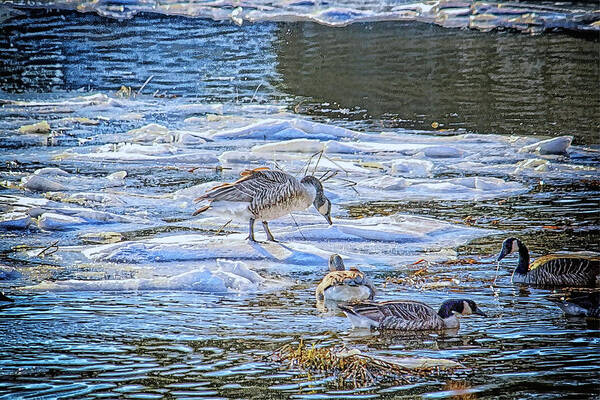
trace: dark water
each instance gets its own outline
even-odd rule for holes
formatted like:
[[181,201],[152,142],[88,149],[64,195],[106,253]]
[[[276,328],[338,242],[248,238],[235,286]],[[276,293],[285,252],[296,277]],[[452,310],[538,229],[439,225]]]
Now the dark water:
[[[535,135],[574,135],[579,142],[598,143],[600,128],[600,47],[598,43],[562,35],[526,36],[502,33],[490,34],[457,30],[446,30],[432,26],[414,24],[380,23],[372,25],[355,25],[339,30],[313,25],[300,24],[278,31],[280,42],[286,44],[277,48],[277,70],[282,78],[281,90],[305,97],[307,104],[303,107],[308,113],[334,115],[342,109],[350,110],[350,118],[371,119],[385,127],[402,127],[429,129],[434,121],[444,128],[460,128],[475,132]],[[332,104],[323,108],[323,101]]]
[[192,97],[204,101],[282,101],[296,112],[361,122],[380,129],[395,127],[423,129],[463,129],[471,132],[553,136],[574,135],[576,143],[600,143],[600,42],[561,34],[530,36],[505,33],[487,33],[446,29],[426,24],[391,22],[356,24],[340,29],[309,23],[266,23],[237,26],[230,23],[147,14],[123,21],[102,18],[92,14],[60,13],[35,10],[6,22],[0,33],[0,88],[9,93],[85,90],[117,91],[122,84],[137,89],[152,76],[143,92]]
[[[459,335],[418,334],[405,336],[368,336],[339,328],[348,324],[341,316],[320,316],[312,302],[313,290],[305,285],[295,286],[284,292],[258,296],[221,297],[188,293],[116,293],[38,294],[17,297],[18,304],[2,308],[0,326],[3,336],[0,393],[4,398],[318,398],[325,396],[393,398],[400,396],[452,397],[457,387],[482,398],[595,398],[598,393],[600,358],[600,334],[581,319],[565,320],[539,290],[500,286],[495,297],[490,289],[483,290],[481,281],[476,280],[454,295],[467,295],[477,301],[492,318],[464,321]],[[433,379],[421,378],[400,386],[380,385],[362,390],[340,389],[316,377],[297,371],[289,371],[268,360],[269,353],[285,343],[294,343],[301,337],[310,342],[325,344],[345,344],[379,356],[449,357],[469,366],[464,370],[443,374]],[[429,302],[436,302],[434,293],[424,293],[391,284],[384,290],[383,297],[418,297]],[[465,270],[450,274],[461,277],[480,273],[481,266],[470,266]],[[375,274],[377,284],[382,285],[381,276],[388,274]],[[305,282],[312,282],[315,276],[302,276]],[[438,269],[440,276],[449,274]]]
[[[345,208],[347,219],[404,212],[460,223],[471,216],[476,226],[499,230],[497,234],[477,239],[458,248],[460,257],[477,257],[476,264],[429,267],[428,280],[456,278],[462,283],[443,290],[421,290],[407,285],[383,284],[387,278],[404,278],[421,266],[376,265],[368,271],[381,291],[381,299],[417,299],[436,305],[445,297],[465,296],[474,299],[491,317],[463,319],[459,334],[391,336],[355,332],[341,315],[324,316],[314,307],[314,287],[324,271],[298,271],[290,275],[292,287],[271,293],[222,296],[191,292],[14,292],[15,304],[0,304],[0,398],[129,398],[133,399],[240,398],[264,399],[389,398],[592,399],[600,394],[600,333],[596,322],[565,318],[549,299],[556,291],[514,286],[509,283],[515,259],[502,264],[497,288],[490,289],[499,242],[509,233],[525,238],[536,256],[552,250],[600,250],[600,200],[597,180],[538,186],[530,180],[531,192],[509,199],[484,201],[378,202]],[[122,85],[138,88],[153,75],[144,92],[226,103],[250,102],[286,104],[292,110],[334,123],[378,131],[392,127],[431,128],[431,123],[482,133],[573,135],[578,143],[597,144],[600,119],[599,42],[560,34],[539,36],[447,30],[429,25],[396,22],[357,24],[344,28],[329,28],[310,23],[265,23],[236,26],[231,23],[144,14],[122,21],[71,12],[28,10],[26,14],[5,22],[0,31],[0,88],[4,98],[44,99],[79,94],[81,88],[114,93]],[[269,353],[281,346],[302,339],[310,343],[347,345],[375,355],[449,358],[465,364],[465,369],[412,379],[408,384],[382,384],[362,389],[338,388],[322,376],[287,369],[268,360]],[[55,147],[4,145],[1,158],[22,161],[11,173],[30,172],[45,165],[58,165],[94,177],[116,166],[52,161],[50,156],[90,133],[85,130]],[[189,173],[155,170],[143,165],[130,167],[132,189],[154,194],[174,191],[191,184]],[[58,279],[70,275],[69,261],[39,266],[16,251],[1,254],[2,262]],[[3,251],[18,243],[48,243],[56,233],[0,231]],[[174,224],[162,230],[130,233],[127,239],[187,232]],[[93,128],[102,137],[137,126],[131,122]],[[24,279],[0,283],[4,291],[31,283]],[[59,234],[67,244],[78,244],[74,231]],[[16,123],[24,116],[4,114],[6,127]],[[171,210],[160,210],[164,219],[181,217]],[[165,122],[171,117],[157,112],[151,120]],[[219,174],[205,173],[204,180],[220,179]],[[31,118],[56,117],[51,113]]]

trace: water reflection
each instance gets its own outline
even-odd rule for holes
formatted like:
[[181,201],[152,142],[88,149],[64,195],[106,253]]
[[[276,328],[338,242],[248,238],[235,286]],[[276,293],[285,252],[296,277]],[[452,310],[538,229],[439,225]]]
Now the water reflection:
[[277,70],[283,79],[280,89],[306,100],[298,108],[310,114],[322,114],[358,119],[370,118],[383,119],[384,127],[394,126],[431,129],[431,124],[437,122],[442,128],[464,128],[470,131],[524,134],[573,134],[582,142],[599,143],[600,115],[600,44],[563,35],[526,36],[503,33],[479,33],[457,30],[449,30],[429,25],[396,23],[356,24],[343,29],[334,29],[310,23],[279,25],[277,45]]
[[271,101],[285,99],[296,112],[361,121],[376,130],[394,127],[433,129],[460,128],[481,133],[497,132],[530,135],[574,135],[577,143],[600,143],[600,91],[600,43],[560,34],[537,36],[452,30],[425,24],[399,22],[356,24],[343,28],[330,28],[312,23],[265,23],[236,26],[230,23],[147,14],[123,21],[104,18],[91,14],[29,10],[25,14],[10,20],[0,28],[0,90],[7,92],[76,90],[81,88],[111,92],[123,85],[138,89],[152,76],[144,90],[146,94],[188,96],[204,101]]
[[[545,297],[549,291],[530,288],[527,295],[512,286],[500,286],[498,299],[490,296],[474,283],[469,289],[491,318],[476,320],[464,319],[459,332],[414,332],[399,334],[363,332],[351,329],[345,318],[317,316],[311,291],[286,290],[279,297],[274,309],[267,300],[252,296],[230,298],[191,293],[81,293],[18,295],[14,307],[3,311],[0,327],[4,340],[0,360],[3,383],[0,387],[0,395],[10,394],[85,397],[201,397],[260,398],[295,395],[340,395],[340,390],[334,382],[271,362],[268,355],[286,343],[296,343],[300,338],[323,345],[345,345],[379,357],[420,357],[449,358],[468,367],[434,376],[413,377],[410,384],[399,386],[384,384],[359,390],[344,390],[346,396],[424,396],[436,398],[475,393],[482,398],[493,398],[501,393],[518,398],[539,394],[587,397],[594,392],[599,360],[597,331],[588,331],[584,320],[565,319]],[[432,305],[440,295],[434,293],[418,293],[407,287],[387,287],[384,296],[421,298]]]
[[205,100],[259,100],[262,94],[274,92],[265,77],[273,75],[274,55],[269,51],[274,35],[275,24],[247,25],[241,28],[226,22],[220,23],[210,21],[149,14],[122,21],[73,12],[53,12],[42,10],[29,10],[27,14],[13,19],[0,28],[0,90],[8,92],[49,92],[60,90],[94,89],[107,92],[116,91],[123,85],[131,87],[136,92],[148,78],[152,77],[145,89],[145,93],[197,97]]

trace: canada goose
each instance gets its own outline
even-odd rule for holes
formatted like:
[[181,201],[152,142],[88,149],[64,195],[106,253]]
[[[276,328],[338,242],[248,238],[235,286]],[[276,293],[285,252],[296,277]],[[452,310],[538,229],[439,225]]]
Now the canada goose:
[[553,300],[563,311],[568,316],[583,316],[593,318],[600,318],[600,292],[596,292],[594,293],[582,294],[559,301]]
[[293,211],[303,210],[313,204],[319,213],[323,215],[331,226],[331,203],[324,193],[322,183],[315,176],[306,176],[299,181],[292,176],[283,172],[270,170],[266,167],[246,170],[241,173],[241,178],[232,183],[227,183],[214,187],[195,201],[208,200],[209,204],[197,210],[193,216],[212,208],[241,217],[249,219],[249,241],[255,241],[253,228],[255,220],[261,220],[268,240],[276,241],[268,228],[268,221],[284,216]]
[[453,299],[444,301],[437,312],[427,304],[416,301],[390,301],[377,303],[373,302],[368,302],[340,305],[339,307],[346,315],[355,328],[370,328],[382,330],[399,330],[403,331],[457,329],[460,324],[456,314],[468,315],[475,314],[486,316],[484,312],[479,309],[474,301],[466,299]]
[[371,301],[374,297],[376,292],[373,284],[364,273],[357,269],[352,267],[346,271],[342,258],[337,254],[330,255],[329,264],[330,272],[322,279],[316,289],[316,296],[317,302],[330,301],[356,301],[369,299]]
[[559,286],[591,286],[598,285],[598,278],[600,274],[600,257],[595,257],[580,255],[558,254],[542,256],[529,265],[530,258],[528,250],[524,243],[515,238],[508,238],[503,242],[502,249],[497,260],[499,263],[504,257],[513,252],[519,252],[519,257],[518,266],[514,271],[512,277],[512,283],[522,283],[536,285]]

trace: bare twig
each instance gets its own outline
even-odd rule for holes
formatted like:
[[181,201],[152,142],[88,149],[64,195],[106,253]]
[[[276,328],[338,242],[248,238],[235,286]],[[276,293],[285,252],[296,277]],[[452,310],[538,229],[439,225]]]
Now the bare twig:
[[147,79],[136,93],[135,97],[136,96],[139,95],[148,83],[153,79],[154,75],[152,75],[147,78]]
[[219,235],[223,230],[226,226],[232,222],[231,218],[229,221],[224,224],[224,225],[219,228],[215,234],[215,236]]
[[355,187],[358,183],[354,181],[348,179],[342,178],[338,178],[341,180],[345,182],[347,182],[347,186],[346,184],[345,187],[349,187],[353,190],[358,194],[359,194],[358,190]]
[[338,174],[338,171],[329,170],[324,174],[323,174],[321,178],[319,180],[322,182],[324,182],[332,178]]
[[252,97],[250,101],[251,104],[254,99],[257,93],[257,92],[262,85],[262,82],[260,82],[254,92]]
[[327,156],[323,154],[323,158],[324,157],[329,161],[333,163],[333,164],[337,166],[347,174],[345,175],[349,175],[349,172],[339,164]]
[[311,175],[315,175],[317,169],[320,161],[323,155],[324,151],[324,149],[322,149],[319,153],[319,158],[318,158],[314,168],[313,170],[313,174]]
[[304,240],[307,240],[300,228],[300,227],[295,218],[293,214],[291,212],[290,215],[292,218],[297,228],[301,235]]
[[[186,171],[192,173],[199,169],[213,169],[217,172],[221,172],[223,170],[229,170],[233,169],[230,167],[214,166],[215,167],[210,166],[199,166],[188,169]],[[167,169],[174,169],[183,170],[183,168],[175,167],[167,167]]]
[[55,249],[51,253],[47,253],[49,255],[53,254],[58,250],[58,246],[57,245],[59,242],[59,240],[57,240],[50,245],[46,247],[41,251],[37,254],[37,257],[40,257],[46,254],[46,252],[51,249]]
[[318,154],[321,152],[317,152],[313,154],[309,157],[309,158],[305,167],[305,170],[304,175],[306,176],[308,173],[309,168],[313,158]]

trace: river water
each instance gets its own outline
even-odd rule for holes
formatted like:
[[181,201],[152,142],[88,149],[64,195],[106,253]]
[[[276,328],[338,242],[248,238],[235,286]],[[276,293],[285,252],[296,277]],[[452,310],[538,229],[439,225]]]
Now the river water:
[[[471,26],[475,30],[447,29],[424,18],[390,18],[396,4],[379,7],[349,3],[355,11],[302,14],[293,7],[314,7],[312,2],[289,3],[295,17],[284,18],[270,2],[241,10],[242,24],[230,15],[237,5],[211,4],[212,19],[194,18],[184,12],[151,13],[145,2],[84,3],[84,15],[65,2],[54,4],[61,11],[32,8],[11,9],[0,30],[0,213],[0,287],[14,302],[0,303],[0,398],[449,398],[596,398],[600,392],[600,337],[597,322],[565,317],[549,299],[565,294],[560,290],[513,286],[509,279],[517,260],[510,257],[501,264],[495,286],[495,258],[504,237],[520,236],[535,257],[553,251],[600,251],[599,205],[600,44],[584,27],[535,35]],[[379,300],[416,299],[437,307],[444,298],[473,298],[490,317],[463,318],[458,332],[387,336],[353,329],[342,313],[323,313],[315,307],[314,292],[333,251],[368,274],[377,286]],[[323,149],[324,157],[312,159],[309,171],[338,173],[323,185],[334,206],[331,228],[313,209],[271,223],[278,244],[247,244],[247,223],[215,215],[190,216],[197,206],[192,200],[217,183],[237,179],[241,170],[265,165],[301,176],[311,155]],[[288,368],[271,360],[272,351],[299,340],[320,345],[344,345],[378,357],[424,357],[457,361],[462,368],[362,388],[338,387],[329,377]],[[572,145],[562,154],[542,154],[534,148],[539,140],[572,135]],[[50,131],[19,132],[20,127],[46,121]],[[593,19],[586,5],[570,7]],[[369,23],[359,20],[372,11]]]

